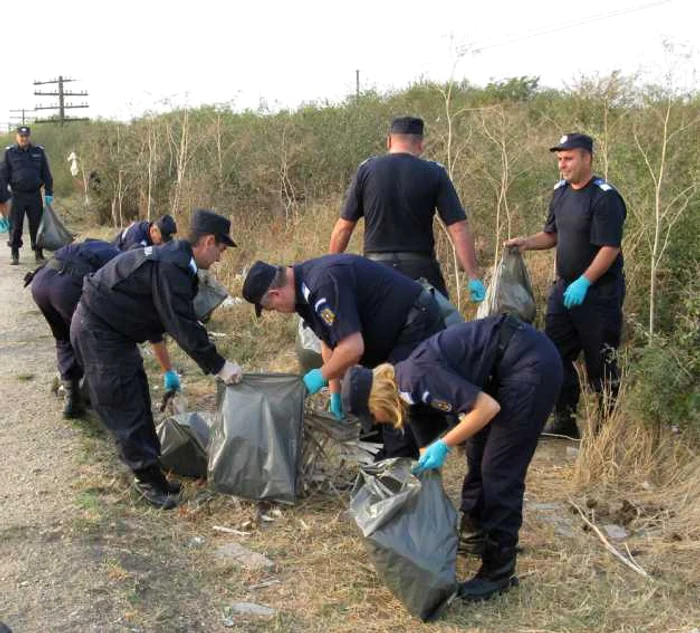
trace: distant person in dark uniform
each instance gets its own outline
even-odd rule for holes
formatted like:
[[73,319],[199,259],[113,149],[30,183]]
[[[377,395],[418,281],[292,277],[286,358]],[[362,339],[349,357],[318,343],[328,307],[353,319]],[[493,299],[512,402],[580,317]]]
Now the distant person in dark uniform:
[[448,292],[439,264],[436,259],[433,223],[436,210],[446,226],[455,248],[458,260],[469,279],[467,287],[472,301],[479,302],[485,298],[485,287],[479,278],[473,239],[465,213],[453,184],[444,167],[436,162],[422,159],[424,126],[422,119],[413,117],[399,117],[392,122],[387,140],[388,155],[366,159],[359,167],[346,194],[344,206],[332,233],[329,249],[329,253],[341,253],[345,251],[357,222],[364,216],[364,253],[366,257],[392,267],[413,279],[424,278],[447,298]]
[[36,247],[36,238],[43,211],[41,188],[44,188],[44,200],[47,205],[53,204],[53,180],[45,150],[42,146],[32,144],[30,140],[30,128],[26,126],[17,127],[16,144],[6,148],[0,167],[0,214],[6,215],[6,203],[10,196],[8,185],[12,196],[10,219],[9,245],[11,249],[11,265],[19,264],[19,249],[23,246],[22,236],[25,213],[28,219],[31,244],[37,262],[44,262],[42,249]]
[[625,283],[621,248],[626,209],[624,200],[614,187],[592,173],[593,140],[588,136],[576,132],[561,137],[560,142],[550,150],[556,153],[562,178],[555,186],[549,208],[549,214],[543,231],[529,237],[517,237],[506,242],[506,246],[517,246],[522,251],[556,248],[556,267],[557,279],[549,295],[545,331],[558,348],[564,364],[564,384],[555,411],[555,419],[546,431],[574,438],[580,438],[575,416],[580,395],[580,385],[574,362],[583,350],[588,383],[600,398],[602,415],[608,415],[615,402],[619,386],[617,351],[620,344]]
[[70,244],[58,250],[45,266],[28,275],[33,298],[49,325],[55,340],[58,368],[66,394],[63,418],[79,418],[86,410],[81,396],[80,381],[83,376],[83,370],[76,358],[70,339],[70,330],[71,320],[81,296],[84,276],[95,272],[120,253],[116,247],[106,242],[98,240],[86,240],[85,242]]
[[[323,366],[305,373],[304,382],[309,393],[314,394],[330,383],[331,410],[338,419],[343,417],[339,380],[348,368],[358,363],[370,368],[386,361],[397,362],[404,359],[422,341],[445,326],[434,297],[416,282],[389,268],[356,255],[325,255],[289,267],[275,266],[259,261],[252,266],[245,280],[242,294],[245,299],[254,304],[258,315],[264,310],[298,314],[322,342]],[[387,427],[383,429],[384,450],[378,457],[418,456],[418,449],[410,428],[403,434]],[[416,406],[410,415],[417,418],[427,414],[432,419],[436,414],[425,407]]]
[[132,223],[115,237],[112,243],[123,252],[133,247],[161,245],[170,241],[177,232],[177,226],[175,220],[169,215],[164,215],[157,220],[153,222],[146,220]]
[[350,368],[343,381],[342,398],[346,410],[359,417],[365,427],[374,421],[404,428],[404,406],[420,402],[437,410],[457,415],[460,422],[439,439],[442,428],[421,428],[421,446],[426,446],[414,471],[441,468],[450,452],[465,440],[468,470],[463,483],[461,505],[460,545],[463,551],[480,555],[483,563],[473,579],[460,585],[460,596],[466,600],[485,599],[513,585],[519,529],[521,525],[526,474],[542,429],[556,401],[562,381],[562,366],[557,350],[544,334],[510,316],[502,315],[454,325],[423,342],[404,360],[394,365],[383,364],[371,371],[358,367]]
[[161,343],[166,332],[194,359],[204,372],[214,374],[227,384],[238,382],[242,376],[241,367],[222,357],[195,316],[193,302],[198,286],[197,269],[209,269],[229,246],[236,246],[229,234],[231,221],[211,211],[199,209],[193,213],[187,240],[174,240],[162,246],[149,246],[130,250],[113,259],[96,273],[85,278],[82,296],[71,325],[71,341],[79,362],[86,372],[92,406],[116,439],[122,461],[135,473],[137,487],[145,499],[157,507],[168,509],[176,507],[178,487],[167,481],[158,464],[160,448],[153,421],[148,383],[137,344],[147,341]]

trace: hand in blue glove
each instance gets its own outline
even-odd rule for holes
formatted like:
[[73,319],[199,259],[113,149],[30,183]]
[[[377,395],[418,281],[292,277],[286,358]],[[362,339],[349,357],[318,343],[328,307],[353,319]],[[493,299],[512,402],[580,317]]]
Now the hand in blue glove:
[[44,197],[45,205],[49,206],[52,205],[54,197],[52,196],[54,195],[45,195]]
[[563,295],[563,302],[566,308],[569,309],[575,306],[581,305],[584,301],[588,290],[592,283],[582,274],[580,277],[569,285]]
[[432,469],[438,469],[442,467],[451,449],[446,445],[445,441],[441,439],[429,445],[421,455],[417,466],[412,469],[412,474],[417,474],[425,470]]
[[303,376],[303,381],[308,392],[311,395],[315,394],[324,387],[328,385],[328,381],[324,379],[320,369],[312,369]]
[[468,288],[470,295],[470,300],[473,302],[478,303],[482,302],[485,298],[486,294],[486,289],[481,280],[477,279],[470,279],[468,284]]
[[8,232],[9,228],[9,223],[5,218],[0,216],[0,233],[4,233]]
[[332,393],[331,396],[329,410],[337,420],[341,420],[345,417],[342,405],[341,394],[339,393]]
[[181,384],[178,375],[175,371],[171,369],[164,373],[164,386],[167,391],[181,391]]

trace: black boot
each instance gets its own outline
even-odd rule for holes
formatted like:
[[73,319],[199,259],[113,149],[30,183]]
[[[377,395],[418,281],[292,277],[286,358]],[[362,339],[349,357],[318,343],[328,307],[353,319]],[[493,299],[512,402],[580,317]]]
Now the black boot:
[[177,494],[171,493],[169,483],[163,474],[159,466],[155,464],[147,468],[135,471],[136,479],[136,488],[145,500],[153,506],[166,510],[175,508],[178,504]]
[[495,541],[487,537],[484,540],[484,547],[482,557],[482,564],[475,577],[468,581],[460,584],[459,589],[459,596],[466,601],[476,601],[485,600],[518,584],[518,579],[514,576],[516,559],[516,546],[501,546]]
[[19,249],[17,248],[12,248],[11,251],[11,260],[10,264],[13,265],[18,265],[19,263]]
[[463,514],[460,522],[458,552],[460,553],[481,556],[483,552],[484,544],[484,533],[477,521],[465,513]]
[[40,248],[36,248],[35,251],[35,261],[38,263],[43,263],[46,261],[43,254],[43,250]]
[[580,434],[576,422],[574,411],[568,407],[564,407],[555,409],[554,418],[545,428],[543,432],[555,435],[560,435],[572,439],[580,439]]
[[63,412],[63,419],[72,419],[79,418],[85,414],[85,407],[80,388],[80,381],[76,379],[68,381],[63,381],[63,385],[65,392],[65,402]]

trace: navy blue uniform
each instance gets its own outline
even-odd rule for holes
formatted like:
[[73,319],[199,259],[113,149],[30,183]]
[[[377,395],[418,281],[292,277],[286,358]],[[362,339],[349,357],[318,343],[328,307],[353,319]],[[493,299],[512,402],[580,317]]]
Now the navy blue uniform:
[[[297,312],[318,337],[333,350],[342,339],[359,332],[363,336],[365,351],[359,363],[371,369],[384,362],[395,363],[406,358],[418,344],[445,326],[434,298],[416,282],[386,267],[356,255],[324,255],[294,266]],[[403,434],[387,427],[382,429],[387,457],[404,456],[416,457],[418,453],[415,441],[410,431]],[[432,417],[431,412],[420,406],[410,413],[416,417],[423,413]]]
[[153,246],[149,231],[151,224],[148,220],[144,221],[134,222],[116,236],[112,242],[114,245],[122,251],[128,250],[134,247]]
[[154,427],[148,383],[137,344],[146,341],[161,342],[166,331],[195,360],[205,373],[218,373],[225,362],[209,339],[206,331],[196,319],[192,303],[198,287],[197,269],[189,242],[177,240],[162,246],[133,249],[114,259],[96,273],[85,278],[82,297],[71,324],[71,342],[89,379],[90,398],[96,412],[115,437],[122,460],[135,471],[145,469],[156,464],[160,451],[160,446]]
[[[515,546],[521,524],[526,472],[535,450],[540,432],[555,404],[562,381],[562,366],[557,350],[547,337],[528,325],[506,316],[498,316],[455,325],[433,336],[418,346],[408,358],[394,367],[401,397],[410,404],[420,403],[443,412],[461,415],[471,410],[478,394],[483,391],[492,396],[501,406],[500,412],[477,434],[467,440],[467,457],[468,471],[463,483],[461,509],[488,536],[502,547]],[[424,422],[417,434],[428,444],[443,429],[430,429]]]
[[587,378],[593,390],[601,394],[606,390],[615,398],[619,383],[619,372],[616,359],[621,337],[622,321],[622,309],[625,293],[625,283],[623,273],[623,258],[621,252],[603,276],[590,287],[582,304],[567,309],[562,302],[567,286],[585,272],[602,246],[621,247],[623,227],[626,216],[626,206],[620,194],[602,179],[595,177],[584,188],[575,191],[563,180],[558,183],[554,191],[544,232],[557,234],[556,270],[558,278],[549,294],[545,331],[559,349],[564,365],[564,382],[557,408],[557,418],[563,421],[572,418],[577,406],[580,394],[580,386],[574,362],[583,350],[585,361]]
[[25,212],[28,218],[31,244],[32,249],[36,250],[36,237],[43,210],[43,203],[41,195],[42,185],[46,195],[53,195],[53,180],[44,148],[42,146],[29,144],[25,150],[16,145],[7,147],[0,165],[0,202],[5,202],[10,196],[7,189],[8,184],[12,192],[12,201],[10,219],[10,234],[8,244],[12,249],[18,249],[23,245],[22,234]]
[[31,288],[33,298],[49,325],[56,343],[58,369],[63,381],[76,381],[83,377],[83,371],[75,356],[70,340],[70,323],[82,294],[83,277],[98,270],[113,258],[120,254],[119,250],[109,243],[98,240],[88,240],[81,243],[68,245],[59,249],[44,267],[38,270],[33,276]]
[[435,243],[433,231],[433,221],[436,210],[446,225],[465,220],[466,215],[453,185],[443,165],[404,153],[391,153],[383,156],[370,158],[361,164],[347,192],[341,218],[355,223],[363,216],[365,220],[364,249],[366,256],[396,269],[413,279],[423,277],[447,297],[445,282],[435,256]]

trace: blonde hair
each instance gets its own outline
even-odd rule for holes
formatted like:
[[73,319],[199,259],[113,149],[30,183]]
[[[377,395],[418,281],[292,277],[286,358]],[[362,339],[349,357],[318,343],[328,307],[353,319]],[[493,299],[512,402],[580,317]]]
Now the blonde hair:
[[382,418],[386,418],[396,429],[402,429],[404,424],[405,410],[406,406],[399,396],[395,375],[394,366],[388,363],[385,363],[378,366],[373,369],[373,380],[368,403],[368,407],[371,413],[376,417],[376,412],[382,412]]

